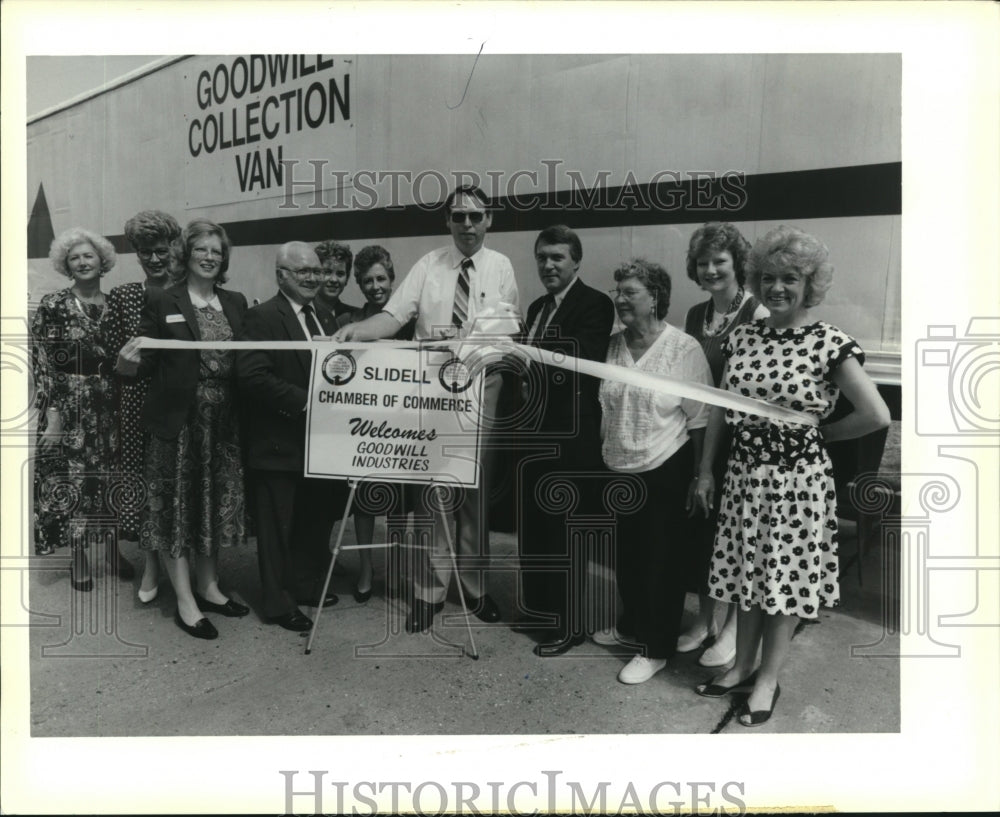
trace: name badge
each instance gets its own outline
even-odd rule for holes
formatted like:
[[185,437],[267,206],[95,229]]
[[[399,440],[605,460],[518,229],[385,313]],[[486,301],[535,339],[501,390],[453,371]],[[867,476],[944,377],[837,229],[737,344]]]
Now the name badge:
[[181,314],[170,314],[166,316],[166,323],[181,323],[185,322],[185,317]]

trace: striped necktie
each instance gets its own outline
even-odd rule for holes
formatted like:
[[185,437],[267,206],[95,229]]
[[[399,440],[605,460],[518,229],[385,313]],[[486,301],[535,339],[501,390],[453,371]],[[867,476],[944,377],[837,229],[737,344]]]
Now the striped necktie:
[[468,313],[470,286],[470,275],[469,271],[474,265],[471,258],[465,258],[462,262],[456,285],[452,317],[452,323],[457,327],[463,327],[468,317]]

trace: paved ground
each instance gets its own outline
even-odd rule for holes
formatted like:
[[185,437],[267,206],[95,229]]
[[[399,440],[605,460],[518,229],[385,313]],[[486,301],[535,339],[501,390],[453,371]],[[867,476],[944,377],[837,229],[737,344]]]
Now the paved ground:
[[[674,733],[742,732],[726,701],[699,698],[691,689],[711,672],[697,666],[697,653],[676,657],[666,670],[641,686],[625,686],[615,676],[631,654],[589,643],[555,660],[534,657],[531,637],[513,632],[507,624],[485,625],[471,618],[479,659],[474,661],[450,643],[467,643],[468,636],[457,599],[450,600],[433,633],[413,637],[402,632],[405,604],[385,599],[383,555],[377,553],[375,596],[364,606],[353,602],[350,575],[333,579],[341,603],[323,613],[311,655],[304,655],[305,638],[262,622],[255,612],[243,620],[212,616],[221,636],[213,642],[193,640],[174,625],[174,594],[165,583],[158,599],[146,608],[136,600],[137,584],[99,578],[95,593],[73,593],[63,559],[39,560],[26,585],[34,626],[31,633],[31,735],[62,736]],[[884,643],[870,652],[893,652],[897,638],[883,628],[879,553],[865,559],[865,587],[859,587],[855,567],[843,569],[841,608],[823,613],[818,624],[804,626],[796,637],[774,719],[754,732],[893,732],[899,730],[899,664],[893,659],[852,656],[851,647]],[[253,608],[260,608],[253,546],[223,555],[221,570],[226,585]],[[515,573],[501,568],[492,579],[492,593],[505,611],[512,609]],[[510,534],[494,533],[491,538],[495,564],[513,566],[516,544]],[[855,548],[851,526],[845,525],[841,554],[850,558]],[[141,556],[126,544],[124,551],[138,566]],[[356,555],[348,552],[343,563],[353,572]]]

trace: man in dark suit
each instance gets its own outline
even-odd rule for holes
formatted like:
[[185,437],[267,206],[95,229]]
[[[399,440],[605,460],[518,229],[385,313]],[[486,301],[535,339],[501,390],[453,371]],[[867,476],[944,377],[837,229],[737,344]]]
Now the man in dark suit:
[[[252,472],[252,493],[265,618],[291,631],[307,631],[313,624],[298,606],[330,606],[338,600],[332,593],[319,600],[330,555],[329,538],[332,525],[342,514],[347,492],[343,482],[303,477],[306,410],[312,356],[306,351],[254,350],[237,354],[237,372],[245,413],[247,463]],[[279,293],[265,303],[251,308],[245,316],[242,340],[304,340],[312,336],[331,334],[336,327],[332,313],[313,304],[325,274],[315,251],[303,242],[291,242],[279,247],[275,269]]]
[[[584,640],[583,601],[586,573],[585,557],[567,539],[566,508],[548,499],[545,482],[555,479],[571,483],[578,498],[575,507],[584,508],[588,492],[584,481],[577,479],[585,472],[602,471],[598,379],[553,366],[532,364],[524,381],[522,400],[525,434],[522,439],[519,481],[521,498],[518,519],[523,598],[529,614],[555,615],[557,624],[543,635],[533,651],[543,657],[561,655]],[[604,362],[614,319],[613,302],[604,294],[582,282],[578,274],[583,252],[577,233],[562,224],[544,229],[536,239],[534,252],[538,273],[547,294],[528,306],[525,343],[580,358]]]

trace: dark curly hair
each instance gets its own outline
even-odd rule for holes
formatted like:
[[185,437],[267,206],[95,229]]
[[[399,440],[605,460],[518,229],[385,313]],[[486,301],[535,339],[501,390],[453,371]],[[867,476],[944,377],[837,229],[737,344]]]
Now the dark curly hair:
[[382,264],[388,275],[391,282],[395,280],[394,266],[389,252],[380,245],[369,245],[360,250],[354,260],[354,277],[360,288],[362,278],[375,264]]
[[345,272],[349,275],[351,271],[354,257],[352,251],[349,246],[333,240],[327,240],[315,246],[314,250],[321,263],[325,265],[328,260],[339,261],[345,262]]
[[169,244],[177,240],[181,234],[181,228],[175,219],[168,214],[157,210],[149,210],[139,212],[130,218],[124,225],[124,235],[133,249],[137,249],[141,246],[150,246],[162,239]]
[[710,222],[697,229],[690,239],[686,265],[687,276],[697,284],[697,260],[709,252],[728,251],[732,257],[734,273],[738,284],[743,287],[746,279],[746,267],[751,249],[750,243],[733,224],[726,222]]

